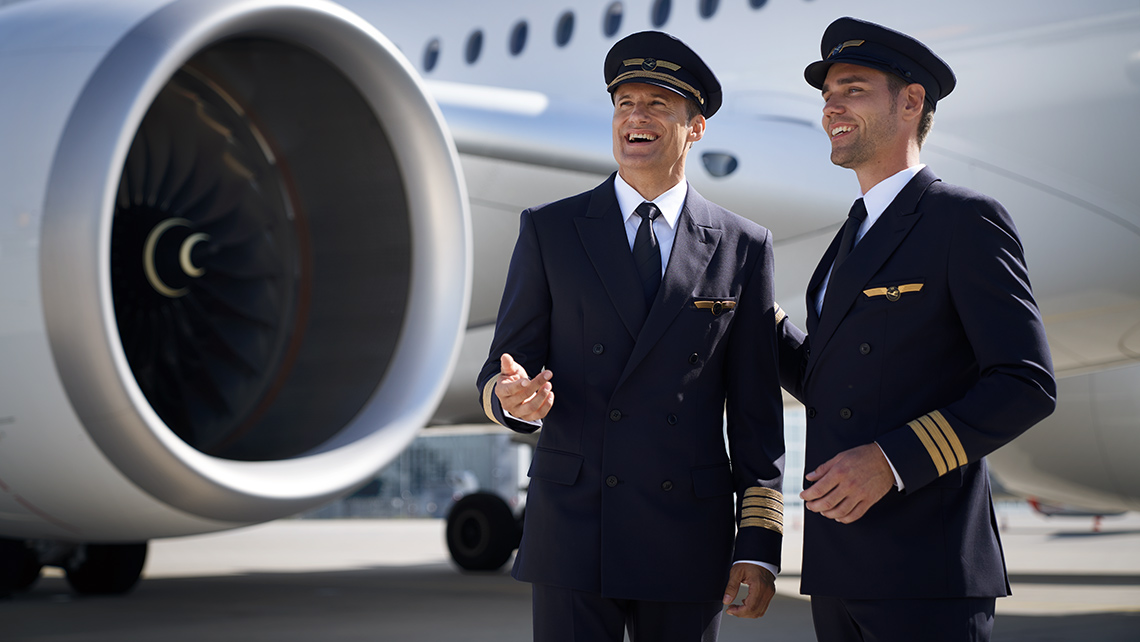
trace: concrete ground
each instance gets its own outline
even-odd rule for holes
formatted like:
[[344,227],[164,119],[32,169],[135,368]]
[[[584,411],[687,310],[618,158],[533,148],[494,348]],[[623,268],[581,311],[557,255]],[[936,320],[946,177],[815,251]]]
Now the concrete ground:
[[[152,542],[143,580],[130,595],[119,597],[78,597],[70,592],[60,572],[50,569],[32,589],[0,604],[0,642],[138,642],[225,641],[324,642],[376,640],[521,642],[531,639],[529,586],[515,582],[505,573],[463,574],[448,561],[441,520],[285,520],[229,532]],[[999,512],[1015,596],[999,600],[993,642],[1140,641],[1140,513],[1105,519],[1095,534],[1091,518],[1043,518],[1020,508]],[[784,572],[777,583],[779,592],[766,617],[756,622],[724,618],[721,641],[814,641],[808,602],[798,595],[799,533],[795,516],[790,514]]]

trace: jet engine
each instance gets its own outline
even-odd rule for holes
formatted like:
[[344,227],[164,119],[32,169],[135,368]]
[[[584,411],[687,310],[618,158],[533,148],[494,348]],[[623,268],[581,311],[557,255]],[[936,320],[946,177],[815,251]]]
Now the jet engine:
[[471,234],[467,200],[453,141],[413,70],[391,42],[355,14],[323,0],[40,0],[0,8],[0,304],[0,570],[0,592],[43,562],[64,565],[79,590],[110,593],[130,587],[142,566],[138,546],[147,539],[214,531],[279,518],[322,504],[359,486],[401,451],[429,419],[451,374],[466,321],[470,294]]

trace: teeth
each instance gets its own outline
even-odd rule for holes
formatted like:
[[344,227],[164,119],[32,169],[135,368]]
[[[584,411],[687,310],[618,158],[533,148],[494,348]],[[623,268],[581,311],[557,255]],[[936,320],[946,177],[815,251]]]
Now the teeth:
[[629,135],[628,140],[631,142],[635,142],[644,141],[651,142],[658,138],[654,135],[646,133],[634,133]]
[[832,127],[830,134],[833,137],[846,132],[852,131],[855,127],[844,125]]

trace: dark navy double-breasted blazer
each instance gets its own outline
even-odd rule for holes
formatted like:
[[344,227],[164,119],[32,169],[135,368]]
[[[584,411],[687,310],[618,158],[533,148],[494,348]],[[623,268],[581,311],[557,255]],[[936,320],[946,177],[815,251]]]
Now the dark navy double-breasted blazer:
[[771,234],[764,228],[704,200],[691,186],[680,216],[670,259],[655,301],[647,311],[611,177],[594,190],[523,212],[489,357],[477,380],[488,417],[520,432],[534,427],[505,417],[493,391],[502,352],[510,353],[533,377],[544,368],[551,370],[555,402],[543,423],[531,470],[523,537],[512,574],[521,580],[590,591],[614,598],[668,601],[720,601],[734,557],[779,564],[782,527],[782,473],[784,452],[778,370]]
[[785,320],[781,326],[781,383],[807,407],[806,471],[810,471],[844,450],[877,441],[899,473],[905,490],[892,490],[859,520],[847,526],[807,511],[801,591],[808,594],[865,599],[985,597],[1008,595],[1008,585],[984,457],[1052,412],[1056,395],[1051,360],[1040,315],[1031,291],[1022,246],[1012,220],[999,202],[973,191],[943,183],[926,167],[905,186],[829,280],[820,317],[815,314],[814,297],[836,254],[838,235],[820,262],[808,286],[808,336]]

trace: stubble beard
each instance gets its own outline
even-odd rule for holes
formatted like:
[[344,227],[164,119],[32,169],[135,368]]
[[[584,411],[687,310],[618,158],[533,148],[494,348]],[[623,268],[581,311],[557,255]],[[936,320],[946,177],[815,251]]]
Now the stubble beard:
[[833,147],[830,157],[832,163],[838,166],[853,170],[874,159],[879,149],[887,146],[896,133],[899,125],[897,120],[898,108],[896,101],[892,101],[889,113],[887,118],[873,121],[867,121],[866,127],[857,131],[858,138],[848,145],[838,148]]

